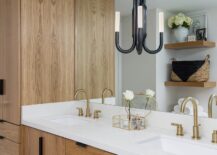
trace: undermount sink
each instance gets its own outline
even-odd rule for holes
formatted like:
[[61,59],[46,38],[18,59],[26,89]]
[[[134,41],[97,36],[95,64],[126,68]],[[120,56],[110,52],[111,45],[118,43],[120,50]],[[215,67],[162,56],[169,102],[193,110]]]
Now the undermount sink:
[[66,117],[62,117],[49,120],[51,121],[51,122],[63,125],[71,126],[78,125],[84,125],[88,123],[89,121],[86,119],[79,118],[71,116],[64,116]]
[[187,140],[180,139],[180,140],[167,137],[157,137],[147,140],[141,141],[137,143],[141,152],[144,152],[144,155],[216,155],[217,153],[217,149],[212,148],[212,147],[201,144],[195,142],[191,142]]

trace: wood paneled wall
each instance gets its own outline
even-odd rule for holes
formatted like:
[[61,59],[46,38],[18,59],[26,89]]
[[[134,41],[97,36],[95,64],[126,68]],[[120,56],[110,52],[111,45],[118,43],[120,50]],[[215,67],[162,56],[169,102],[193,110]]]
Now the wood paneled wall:
[[4,94],[2,100],[2,114],[3,120],[17,124],[20,124],[20,68],[20,1],[18,0],[0,0],[0,42],[1,64],[1,76],[4,80]]
[[102,90],[105,88],[109,88],[115,91],[115,73],[114,40],[114,0],[76,0],[75,28],[75,88],[77,89],[82,88],[87,90],[90,98],[97,98],[101,97]]
[[22,63],[21,69],[22,68],[21,82],[22,86],[21,98],[22,104],[33,104],[73,100],[74,90],[74,0],[22,0],[21,7],[21,45],[22,57],[21,61]]

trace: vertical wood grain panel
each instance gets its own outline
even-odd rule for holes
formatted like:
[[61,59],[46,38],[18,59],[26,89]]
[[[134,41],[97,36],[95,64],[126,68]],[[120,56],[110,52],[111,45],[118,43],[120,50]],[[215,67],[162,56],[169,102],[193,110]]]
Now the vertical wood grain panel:
[[38,155],[39,153],[39,137],[42,137],[43,139],[43,154],[46,155],[65,155],[65,139],[48,133],[44,132],[28,127],[22,126],[22,140],[21,149],[22,155]]
[[22,40],[21,44],[22,54],[22,82],[21,80],[22,88],[22,104],[32,104],[65,101],[73,100],[74,88],[74,0],[22,0],[21,7],[21,34]]
[[[5,20],[4,13],[5,9],[4,11],[4,6],[2,5],[4,5],[3,1],[0,1],[0,79],[4,79],[5,78],[4,75],[4,60],[5,42],[4,38],[5,34],[4,34],[5,32],[3,28],[4,28],[4,23],[3,21]],[[0,119],[3,119],[3,97],[4,96],[0,95]]]
[[1,68],[3,75],[2,75],[5,83],[4,86],[3,104],[2,109],[3,107],[3,119],[8,122],[9,122],[20,125],[20,62],[20,8],[20,1],[18,0],[1,0],[0,7],[1,12],[0,27],[0,41],[1,51],[2,57],[3,69]]
[[114,73],[115,75],[114,44],[114,0],[76,0],[75,23],[75,86],[76,89],[82,88],[88,90],[89,96],[92,98],[97,98],[101,97],[102,90],[107,87],[114,91],[115,84]]

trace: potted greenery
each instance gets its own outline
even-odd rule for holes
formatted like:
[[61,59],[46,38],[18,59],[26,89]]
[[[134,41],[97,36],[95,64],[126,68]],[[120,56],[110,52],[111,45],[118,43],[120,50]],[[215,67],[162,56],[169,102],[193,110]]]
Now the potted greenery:
[[180,13],[176,15],[169,18],[168,23],[168,25],[173,31],[174,36],[177,42],[182,42],[186,41],[186,39],[189,33],[189,29],[192,24],[193,24],[193,20],[189,17],[184,15],[183,13]]

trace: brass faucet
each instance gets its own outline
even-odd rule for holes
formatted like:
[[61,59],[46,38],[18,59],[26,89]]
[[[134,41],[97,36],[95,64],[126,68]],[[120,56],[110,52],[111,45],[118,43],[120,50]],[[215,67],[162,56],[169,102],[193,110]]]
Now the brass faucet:
[[89,99],[87,93],[84,89],[79,89],[77,90],[76,91],[76,92],[74,96],[75,100],[76,99],[79,93],[84,93],[86,98],[86,113],[85,117],[91,117],[90,108],[90,104]]
[[217,130],[214,130],[212,136],[212,143],[213,143],[217,144]]
[[172,126],[176,126],[177,128],[176,135],[179,136],[184,136],[184,133],[182,124],[172,123],[171,124]]
[[217,95],[214,95],[214,94],[210,96],[208,104],[208,117],[211,118],[212,118],[212,106],[214,98],[216,99],[216,106],[217,104]]
[[101,112],[101,110],[95,110],[94,113],[94,119],[99,119],[100,116],[99,115]]
[[200,125],[198,123],[198,109],[196,101],[197,100],[191,97],[189,97],[187,98],[182,102],[180,112],[184,113],[186,106],[189,101],[191,101],[192,105],[193,105],[193,109],[194,123],[193,130],[193,134],[192,138],[198,140],[200,139],[199,128]]
[[108,91],[109,91],[112,97],[113,95],[113,91],[111,89],[105,88],[102,92],[102,104],[106,103],[105,102],[105,100],[104,96],[107,90]]

